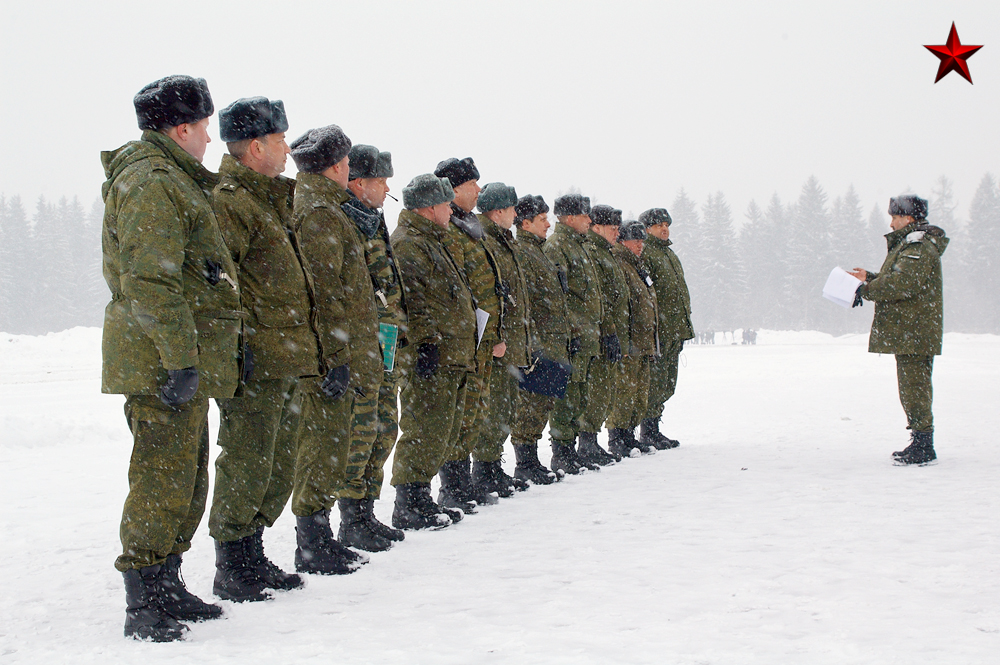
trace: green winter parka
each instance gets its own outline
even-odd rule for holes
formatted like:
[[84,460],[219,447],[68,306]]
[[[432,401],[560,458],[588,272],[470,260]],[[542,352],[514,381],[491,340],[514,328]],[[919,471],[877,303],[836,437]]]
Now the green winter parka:
[[612,254],[613,245],[591,229],[586,235],[587,241],[586,247],[599,276],[603,302],[604,316],[601,321],[601,337],[616,334],[624,354],[629,347],[629,324],[628,320],[629,292],[628,283],[621,265]]
[[690,296],[680,260],[670,247],[672,243],[669,239],[665,241],[650,235],[645,240],[642,258],[654,283],[658,308],[658,328],[661,344],[666,345],[678,340],[689,340],[695,336],[691,319],[691,309]]
[[467,213],[459,208],[453,202],[451,221],[444,242],[447,249],[472,291],[475,306],[489,313],[490,317],[479,346],[480,358],[492,358],[492,348],[501,341],[508,341],[503,338],[504,303],[498,299],[496,282],[503,277],[497,274],[496,261],[483,242],[484,232],[478,218],[471,213]]
[[623,346],[623,351],[632,357],[648,357],[660,355],[660,346],[658,334],[658,317],[657,298],[653,283],[644,261],[623,245],[615,245],[612,249],[613,256],[619,261],[628,284],[628,347]]
[[477,326],[474,301],[472,292],[445,244],[446,238],[452,230],[443,228],[412,211],[401,210],[396,228],[390,239],[399,268],[407,305],[409,348],[413,350],[425,343],[438,345],[441,367],[466,370],[475,370]]
[[199,375],[198,396],[224,398],[232,397],[238,385],[238,350],[242,316],[236,268],[224,243],[209,197],[219,179],[165,134],[146,130],[140,140],[101,155],[107,179],[101,190],[105,206],[102,236],[104,277],[113,296],[105,311],[102,348],[103,356],[102,392],[132,395],[154,395],[167,378],[167,370],[197,367]]
[[316,305],[316,323],[324,372],[345,364],[349,365],[353,385],[376,385],[381,382],[383,367],[382,355],[378,342],[378,317],[373,289],[361,243],[353,223],[340,207],[350,198],[349,192],[336,182],[320,174],[298,172],[294,198],[293,227],[300,241],[304,264],[313,281]]
[[257,173],[227,154],[223,157],[220,169],[220,182],[213,191],[213,205],[224,240],[238,269],[243,309],[247,315],[244,333],[254,356],[253,379],[263,380],[315,376],[321,374],[317,336],[312,319],[315,310],[312,280],[302,266],[298,238],[290,227],[295,181],[281,176],[273,178]]
[[[566,302],[569,318],[571,338],[581,338],[581,348],[577,355],[584,358],[599,356],[600,350],[601,322],[605,315],[599,274],[587,250],[587,236],[562,223],[556,223],[554,232],[544,241],[543,250],[545,255],[566,278]],[[574,380],[583,380],[577,376],[577,366],[574,364]],[[586,373],[586,366],[581,370]]]
[[873,353],[929,355],[940,355],[943,335],[943,287],[941,257],[949,242],[943,230],[925,223],[914,223],[886,235],[888,254],[878,274],[867,272],[867,280],[860,288],[860,297],[875,303],[875,310],[868,350]]
[[529,302],[530,332],[529,349],[540,352],[547,359],[569,364],[568,345],[570,337],[569,314],[566,303],[566,293],[563,289],[558,269],[542,251],[544,239],[530,232],[518,230],[515,250],[522,268]]
[[501,277],[496,280],[498,299],[503,301],[504,315],[502,321],[501,337],[507,344],[505,355],[494,361],[502,361],[506,366],[525,367],[530,364],[529,330],[530,324],[530,307],[524,271],[516,251],[517,241],[511,231],[502,229],[482,213],[478,217],[484,231],[483,243],[496,264],[497,271]]

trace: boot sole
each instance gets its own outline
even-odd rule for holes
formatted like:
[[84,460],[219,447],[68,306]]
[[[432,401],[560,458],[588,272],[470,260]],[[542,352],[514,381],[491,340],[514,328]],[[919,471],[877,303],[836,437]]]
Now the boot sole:
[[257,594],[250,596],[239,596],[213,588],[213,595],[220,599],[238,603],[249,602],[258,602],[270,600],[273,597],[265,590]]
[[893,460],[893,466],[902,467],[919,467],[934,466],[938,464],[938,460],[936,459],[923,462],[912,463],[908,463],[901,459],[897,458]]

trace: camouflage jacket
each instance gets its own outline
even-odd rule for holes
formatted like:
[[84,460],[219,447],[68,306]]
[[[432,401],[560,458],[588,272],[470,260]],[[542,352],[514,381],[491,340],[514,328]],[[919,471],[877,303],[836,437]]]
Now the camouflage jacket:
[[314,314],[312,281],[302,267],[298,238],[290,226],[295,181],[280,176],[273,178],[257,173],[227,154],[223,157],[219,175],[222,180],[213,191],[213,205],[222,235],[238,269],[243,309],[247,315],[244,333],[255,358],[252,378],[261,380],[291,377],[317,376],[320,372],[317,337],[311,318]]
[[352,386],[377,385],[381,380],[383,368],[382,356],[378,342],[378,318],[374,295],[362,247],[353,223],[340,207],[350,198],[347,190],[323,175],[298,172],[294,198],[293,227],[299,238],[305,265],[314,283],[316,306],[316,322],[324,371],[346,364],[350,366]]
[[941,354],[943,330],[943,289],[941,257],[949,242],[943,230],[925,223],[915,223],[886,235],[888,254],[879,273],[867,273],[867,281],[860,289],[861,298],[875,302],[875,310],[868,350],[873,353],[935,355]]
[[484,233],[477,217],[470,213],[466,213],[452,204],[453,213],[448,231],[444,241],[449,252],[472,291],[476,306],[489,313],[490,317],[479,347],[479,353],[488,358],[492,357],[492,348],[501,341],[508,341],[503,338],[503,304],[497,297],[496,283],[499,278],[495,260],[482,241]]
[[411,355],[420,344],[429,343],[438,345],[441,367],[469,370],[475,368],[476,348],[476,323],[475,306],[472,291],[444,243],[451,230],[439,226],[412,211],[402,210],[391,240],[401,275],[404,295],[407,303],[409,349]]
[[495,262],[499,276],[496,282],[498,299],[503,302],[503,313],[501,337],[507,344],[505,355],[497,360],[511,367],[527,367],[530,363],[529,329],[530,323],[529,302],[524,272],[516,252],[517,241],[510,230],[504,230],[484,215],[478,215],[484,231],[483,243]]
[[629,295],[628,284],[622,267],[612,254],[613,245],[591,229],[586,235],[587,241],[586,248],[600,278],[604,315],[601,321],[601,336],[607,336],[613,334],[617,334],[623,354],[629,347],[629,335],[628,313]]
[[132,395],[153,395],[167,378],[166,370],[198,367],[200,397],[233,397],[238,377],[238,342],[241,326],[240,296],[236,280],[236,268],[223,241],[210,201],[210,191],[219,179],[168,137],[158,132],[144,131],[141,139],[101,155],[107,179],[101,190],[105,206],[102,236],[104,276],[112,295],[104,319],[102,392]]
[[568,363],[568,344],[570,337],[569,313],[566,304],[566,294],[562,286],[565,276],[560,279],[559,270],[546,256],[542,250],[544,239],[532,233],[519,230],[515,247],[523,272],[528,294],[530,321],[530,349],[542,353],[547,359]]
[[657,298],[653,283],[644,261],[622,245],[615,245],[612,249],[612,253],[622,267],[628,286],[628,347],[622,346],[622,351],[632,357],[661,355],[658,333],[658,321]]
[[600,355],[600,323],[604,316],[601,291],[600,278],[586,248],[586,235],[578,233],[565,224],[557,223],[554,231],[543,244],[543,250],[546,256],[566,278],[566,301],[569,317],[571,338],[580,337],[581,347],[578,356],[584,358]]
[[664,241],[651,235],[645,241],[642,258],[654,283],[658,307],[658,329],[661,342],[665,345],[677,340],[687,340],[695,337],[691,319],[691,309],[689,292],[680,260],[670,247],[671,240]]

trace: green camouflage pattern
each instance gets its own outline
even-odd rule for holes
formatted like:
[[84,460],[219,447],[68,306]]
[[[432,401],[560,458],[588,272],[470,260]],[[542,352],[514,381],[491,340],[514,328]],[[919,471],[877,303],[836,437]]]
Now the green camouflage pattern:
[[609,429],[615,428],[631,430],[638,426],[645,417],[648,406],[648,396],[650,381],[650,357],[646,355],[631,355],[624,358],[620,368],[616,375],[616,384],[614,405],[607,419],[606,424]]
[[227,154],[223,156],[220,168],[220,181],[213,191],[213,205],[224,240],[238,269],[242,303],[247,316],[244,328],[245,340],[252,350],[254,358],[254,379],[279,380],[288,377],[315,376],[321,374],[317,337],[312,319],[314,314],[312,281],[302,267],[298,237],[290,227],[295,181],[280,176],[273,178],[257,173]]
[[543,244],[544,255],[566,276],[568,287],[566,302],[569,318],[571,338],[580,337],[581,349],[576,355],[582,359],[582,363],[573,362],[574,372],[572,381],[579,382],[584,380],[589,362],[585,359],[600,354],[601,321],[605,318],[601,291],[600,278],[587,250],[586,235],[578,233],[565,224],[557,223],[553,232]]
[[658,317],[656,293],[644,261],[622,245],[616,245],[612,250],[612,254],[619,262],[627,282],[628,306],[628,317],[625,324],[628,330],[628,347],[623,344],[622,351],[629,356],[655,356],[660,354],[660,347],[657,327]]
[[662,416],[665,404],[675,393],[678,375],[679,357],[683,348],[684,340],[676,339],[661,349],[661,356],[652,358],[650,362],[650,376],[646,418],[658,419]]
[[283,379],[251,380],[242,386],[241,397],[218,400],[220,419],[218,443],[221,450],[215,461],[215,477],[213,497],[209,517],[209,532],[216,541],[229,542],[253,535],[260,527],[271,527],[282,513],[292,490],[297,439],[302,409],[302,394],[297,390],[298,378],[288,377]]
[[541,438],[556,400],[554,397],[533,394],[525,391],[517,390],[514,420],[511,430],[511,440],[513,445],[526,444],[536,444]]
[[365,491],[365,498],[379,499],[384,482],[384,468],[395,445],[399,433],[398,380],[394,374],[384,373],[383,382],[379,389],[377,408],[377,424],[376,435],[364,473]]
[[369,237],[359,231],[364,250],[365,258],[373,285],[376,290],[376,303],[378,308],[379,322],[399,326],[399,341],[405,340],[407,325],[406,309],[399,269],[395,260],[382,210],[375,210],[380,220],[375,236]]
[[302,396],[302,410],[294,468],[291,506],[295,516],[308,516],[332,507],[345,481],[350,448],[353,421],[352,414],[356,393],[352,388],[340,399],[334,400],[325,395],[320,388],[321,380],[314,378],[301,380],[299,386]]
[[[888,253],[879,273],[868,273],[866,283],[861,286],[860,297],[875,303],[875,311],[869,342],[869,352],[877,353],[932,356],[941,354],[943,330],[943,286],[941,258],[950,240],[936,227],[922,227],[915,223],[886,235]],[[922,230],[921,228],[937,229],[940,235]]]
[[475,359],[476,368],[467,379],[466,400],[463,406],[462,418],[458,434],[451,449],[446,455],[446,461],[467,460],[475,450],[478,443],[483,424],[489,412],[491,377],[494,365],[492,355],[488,357],[480,352]]
[[208,398],[197,396],[185,404],[174,408],[164,405],[158,396],[132,395],[126,397],[125,416],[133,435],[134,443],[128,471],[129,492],[124,504],[120,528],[120,535],[123,551],[114,564],[118,571],[124,571],[162,564],[168,555],[186,552],[205,512],[209,483]]
[[599,277],[602,302],[603,316],[601,320],[601,336],[617,334],[623,355],[629,347],[629,292],[627,280],[620,264],[612,254],[613,245],[591,229],[586,235],[587,241],[586,248]]
[[566,293],[563,292],[557,268],[543,251],[544,239],[530,232],[519,230],[515,249],[524,277],[529,302],[530,334],[528,347],[533,351],[539,351],[548,359],[568,364],[568,345],[570,337],[570,321],[566,301]]
[[665,347],[675,340],[683,341],[694,338],[694,330],[691,320],[691,305],[689,292],[680,260],[670,247],[672,243],[669,239],[664,241],[649,234],[644,244],[642,258],[654,283],[658,309],[658,329],[661,345]]
[[[595,386],[594,380],[601,378],[600,374],[607,366],[606,362],[598,369],[599,359],[593,356],[584,356],[578,352],[573,359],[573,379],[568,384],[565,397],[556,400],[549,415],[549,431],[552,442],[561,445],[573,445],[580,431],[599,431],[600,425],[595,429],[590,429],[583,421],[583,417],[590,407],[600,409],[604,412],[598,415],[602,424],[606,417],[613,392],[605,394],[594,404],[590,404],[590,396],[595,388],[613,389],[613,384],[609,386],[607,381],[602,382],[600,386]],[[574,380],[577,376],[582,377],[580,381]]]
[[932,383],[933,355],[897,354],[896,359],[899,397],[907,419],[907,428],[916,432],[933,432],[934,426],[932,410],[933,392]]
[[239,339],[242,316],[236,269],[219,229],[209,196],[218,178],[167,136],[146,130],[140,139],[101,156],[107,179],[101,190],[105,206],[102,237],[104,277],[112,294],[104,318],[102,392],[132,395],[155,395],[167,378],[167,370],[197,367],[199,374],[198,397],[231,397],[237,388]]
[[366,471],[377,435],[378,423],[378,388],[370,388],[363,390],[359,387],[354,388],[350,442],[344,481],[337,493],[338,498],[364,499],[367,492],[367,484],[365,478]]
[[502,360],[505,367],[527,367],[530,363],[529,329],[530,325],[530,305],[528,296],[524,270],[520,263],[517,250],[518,242],[510,230],[503,229],[483,214],[478,216],[484,231],[483,244],[495,263],[497,271],[496,284],[497,296],[503,303],[503,316],[500,337],[506,344],[506,350]]
[[476,306],[489,313],[490,317],[485,330],[477,353],[488,358],[492,356],[492,348],[502,340],[502,330],[503,305],[497,296],[496,283],[498,278],[495,261],[488,249],[481,240],[475,240],[455,224],[453,219],[444,238],[444,244],[472,292]]
[[[621,362],[611,363],[602,356],[592,358],[587,371],[584,391],[586,396],[584,407],[577,417],[576,421],[579,425],[576,434],[581,431],[595,433],[599,432],[610,414],[615,402],[618,379],[622,366]],[[560,405],[558,401],[553,413],[559,410]]]
[[499,359],[494,359],[490,374],[489,403],[473,454],[473,460],[483,462],[493,462],[501,459],[507,438],[511,435],[517,402],[518,380],[513,373],[517,369]]

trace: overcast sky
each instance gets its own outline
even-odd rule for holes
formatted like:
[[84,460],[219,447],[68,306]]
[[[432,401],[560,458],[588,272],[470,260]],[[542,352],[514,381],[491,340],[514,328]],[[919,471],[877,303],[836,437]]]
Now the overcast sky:
[[[545,0],[490,2],[332,2],[177,2],[166,3],[114,2],[3,2],[0,24],[0,76],[4,158],[0,163],[0,194],[21,194],[30,209],[36,197],[79,196],[87,206],[98,196],[104,178],[98,153],[139,137],[131,99],[142,86],[164,75],[180,73],[207,78],[217,110],[239,97],[261,95],[285,100],[292,139],[314,126],[337,123],[353,140],[392,151],[396,177],[389,183],[396,195],[412,176],[432,170],[442,158],[473,156],[485,182],[500,180],[548,200],[572,188],[636,215],[650,206],[668,206],[682,186],[701,204],[709,193],[722,190],[739,220],[752,197],[764,206],[774,191],[786,201],[796,198],[805,179],[815,174],[832,198],[854,183],[866,210],[908,187],[927,197],[934,179],[943,173],[955,181],[962,215],[983,173],[1000,171],[1000,2],[986,2],[550,2]],[[985,46],[969,60],[974,86],[953,73],[934,85],[938,61],[922,44],[944,44],[953,20],[963,42]],[[215,171],[224,151],[213,116],[206,165]],[[393,225],[398,203],[386,206]]]

